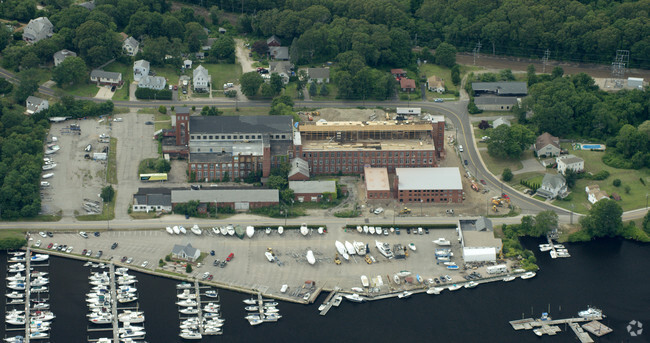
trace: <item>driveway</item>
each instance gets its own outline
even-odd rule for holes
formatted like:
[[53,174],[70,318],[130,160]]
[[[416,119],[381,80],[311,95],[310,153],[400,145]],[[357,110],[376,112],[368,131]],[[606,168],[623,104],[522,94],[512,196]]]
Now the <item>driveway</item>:
[[246,73],[248,72],[255,71],[255,67],[254,69],[253,66],[254,61],[250,58],[248,54],[250,50],[244,46],[244,41],[240,39],[235,39],[236,43],[236,56],[242,68],[242,73]]
[[111,89],[108,87],[99,87],[99,89],[96,95],[95,96],[96,99],[109,100],[113,98],[114,92],[111,92]]
[[546,168],[542,166],[540,162],[536,159],[535,158],[531,158],[531,159],[522,160],[521,162],[523,166],[522,168],[516,171],[513,171],[513,174],[516,175],[524,173],[533,172],[543,172],[547,169]]

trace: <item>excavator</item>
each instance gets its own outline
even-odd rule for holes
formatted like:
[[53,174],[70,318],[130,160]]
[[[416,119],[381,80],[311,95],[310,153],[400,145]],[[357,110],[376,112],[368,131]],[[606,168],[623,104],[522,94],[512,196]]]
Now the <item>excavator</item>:
[[410,214],[411,212],[412,211],[408,208],[405,208],[401,209],[399,214],[402,215]]

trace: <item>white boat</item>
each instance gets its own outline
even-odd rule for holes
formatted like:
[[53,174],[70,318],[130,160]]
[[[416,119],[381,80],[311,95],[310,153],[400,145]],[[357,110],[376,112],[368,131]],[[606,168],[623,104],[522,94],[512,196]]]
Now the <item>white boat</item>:
[[197,306],[197,301],[196,301],[192,299],[183,299],[183,300],[176,302],[176,305],[184,307],[190,307]]
[[252,238],[253,234],[254,236],[255,230],[253,226],[247,226],[246,229],[246,236],[247,234],[248,238]]
[[375,234],[375,228],[372,226],[371,225],[368,229],[368,233],[371,234]]
[[539,244],[540,251],[543,252],[551,250],[552,248],[551,244]]
[[530,271],[532,272],[527,272],[521,275],[521,278],[524,279],[528,279],[533,278],[536,274],[537,273]]
[[364,289],[359,287],[352,287],[351,289],[353,292],[360,293],[364,291]]
[[356,252],[354,246],[349,241],[345,241],[345,246],[346,250],[349,255],[353,255],[357,253]]
[[558,256],[558,252],[557,252],[554,250],[550,250],[550,253],[549,251],[551,258],[556,259]]
[[44,321],[48,321],[52,320],[56,317],[53,312],[49,311],[35,311],[30,313],[31,317],[30,320],[34,320],[37,321],[39,320]]
[[271,230],[272,231],[270,227],[268,227],[265,229],[265,233],[268,235],[271,234]]
[[218,296],[218,292],[215,290],[210,290],[206,291],[204,295],[207,297],[214,298]]
[[399,294],[398,293],[398,298],[400,298],[401,299],[410,297],[413,293],[409,291],[405,291],[403,292]]
[[225,226],[221,226],[220,228],[219,226],[219,230],[222,236],[223,234],[224,236],[228,234],[227,229],[227,227]]
[[588,319],[600,319],[603,317],[602,310],[592,307],[588,307],[588,309],[587,310],[579,311],[578,314],[580,317]]
[[20,293],[16,291],[12,291],[11,293],[7,293],[6,295],[8,298],[15,299],[22,299],[24,297],[24,293]]
[[367,276],[365,275],[361,275],[361,282],[364,288],[365,287],[369,287],[369,280]]
[[364,225],[363,228],[363,233],[368,234],[369,232],[369,227]]
[[210,229],[214,235],[219,235],[220,232],[218,228],[214,227],[213,227]]
[[452,243],[444,238],[439,238],[433,241],[432,242],[440,246],[450,246],[451,244]]
[[118,315],[118,320],[121,322],[137,323],[141,323],[145,321],[144,315],[142,311],[137,311],[125,310],[125,311]]
[[24,337],[22,336],[16,336],[12,337],[4,338],[4,342],[11,343],[24,343]]
[[179,230],[181,234],[186,234],[187,232],[187,230],[181,225],[180,227],[179,225]]
[[89,318],[89,321],[95,324],[109,324],[113,322],[113,318],[111,314],[109,313],[105,313],[107,314],[98,314],[93,316]]
[[409,249],[413,250],[411,251],[416,251],[417,249],[414,243],[409,243],[408,245]]
[[321,235],[324,234],[324,227],[319,227],[317,231],[319,232],[317,233]]
[[354,302],[362,302],[366,300],[359,295],[360,294],[354,293],[352,294],[345,294],[344,297],[348,300]]
[[180,234],[180,231],[178,226],[173,226],[172,231],[173,229],[173,233],[177,235]]
[[132,294],[127,294],[129,295],[118,295],[117,297],[117,301],[120,303],[126,303],[138,300],[138,297]]
[[128,328],[123,330],[123,332],[119,334],[120,338],[142,338],[145,336],[146,332],[145,331],[141,331],[133,330]]
[[363,232],[363,228],[361,226],[357,226],[356,228],[358,232],[358,233],[362,233]]
[[451,291],[454,291],[459,289],[463,287],[463,286],[458,284],[454,284],[450,286],[447,288]]
[[337,240],[336,242],[335,240],[335,246],[337,250],[338,253],[342,255],[347,254],[344,244]]
[[187,307],[179,310],[180,313],[185,314],[198,314],[198,308],[192,307]]
[[400,284],[401,282],[401,281],[400,277],[396,274],[394,274],[393,277],[393,279],[396,284]]
[[8,260],[11,262],[24,262],[26,260],[25,256],[13,256]]
[[437,287],[431,287],[433,288],[429,288],[426,293],[429,294],[433,294],[437,295],[441,293],[444,289],[445,288]]
[[308,263],[312,265],[314,265],[316,261],[316,260],[312,251],[313,250],[308,250],[306,255]]
[[7,286],[7,288],[14,290],[25,290],[25,284],[21,282],[10,282]]
[[509,282],[514,280],[517,278],[514,276],[509,275],[507,276],[502,280],[505,282]]
[[391,259],[394,257],[393,253],[390,248],[390,246],[388,243],[384,243],[377,241],[376,242],[376,246],[380,253],[384,256],[389,259]]
[[300,233],[304,236],[306,236],[309,232],[309,231],[308,227],[306,223],[303,223],[300,228]]
[[48,174],[44,174],[42,177],[43,179],[47,179],[53,177],[54,175],[54,173],[46,173]]
[[233,236],[235,234],[235,230],[233,225],[231,224],[229,224],[226,228],[227,234],[231,236]]
[[168,226],[167,228],[166,226],[166,232],[171,235],[174,233],[172,228]]
[[184,339],[193,340],[198,340],[202,339],[202,335],[200,332],[192,330],[184,330],[180,332],[179,336]]
[[556,244],[553,246],[557,249],[565,249],[565,246],[561,244]]
[[367,252],[366,246],[365,243],[356,241],[354,241],[353,244],[355,250],[358,255],[362,256],[366,254]]
[[[32,304],[31,309],[38,310],[45,310],[49,309],[49,304],[45,303],[37,303],[33,305]],[[15,298],[14,300],[16,300]]]
[[27,276],[24,276],[20,273],[16,273],[15,275],[6,277],[6,280],[11,281],[25,281],[26,277]]
[[118,329],[118,333],[124,333],[128,331],[128,330],[135,331],[145,331],[144,327],[142,326],[133,326],[129,324],[131,323],[125,323],[125,325],[121,328]]
[[256,305],[258,303],[257,299],[251,298],[247,299],[244,299],[243,302],[248,305]]
[[51,163],[53,164],[47,164],[42,166],[42,170],[44,170],[44,171],[53,169],[58,165],[55,163]]
[[272,253],[268,251],[266,251],[265,254],[266,257],[269,262],[274,262],[275,260],[275,259]]
[[258,325],[263,323],[264,321],[258,318],[249,318],[248,320],[251,326],[253,326]]
[[266,313],[262,319],[263,321],[268,322],[277,322],[282,316],[277,313]]
[[29,335],[30,339],[39,339],[48,337],[48,334],[44,332],[36,331],[38,332],[31,332]]
[[201,235],[202,233],[202,231],[197,224],[194,224],[191,229],[192,233],[194,233],[196,235]]
[[280,293],[284,293],[288,290],[288,286],[287,284],[283,284],[281,287],[280,291],[282,292]]
[[278,234],[282,235],[284,230],[285,229],[281,226],[279,226],[278,229]]
[[203,307],[203,311],[211,313],[215,313],[219,312],[220,305],[210,302]]
[[468,288],[467,289],[476,287],[477,285],[478,287],[478,283],[474,281],[471,281],[467,283],[464,286],[464,288]]
[[377,232],[374,232],[378,235],[382,235],[383,232],[381,227],[376,227],[375,230]]
[[274,307],[266,307],[268,308],[264,308],[264,313],[266,314],[275,313],[279,313],[279,309],[278,309]]
[[43,286],[48,284],[49,282],[50,281],[46,278],[38,278],[34,280],[33,280],[30,282],[31,286]]

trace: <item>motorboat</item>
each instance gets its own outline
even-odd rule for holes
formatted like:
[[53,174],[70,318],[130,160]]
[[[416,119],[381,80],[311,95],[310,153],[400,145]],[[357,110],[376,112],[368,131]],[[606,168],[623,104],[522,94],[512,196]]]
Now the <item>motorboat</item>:
[[320,235],[324,234],[325,230],[324,227],[318,227],[318,231],[317,229],[318,234],[320,234]]
[[48,337],[48,334],[44,332],[38,331],[34,332],[32,332],[29,334],[29,338],[32,339],[40,339]]
[[198,340],[202,339],[202,335],[200,332],[192,330],[182,330],[179,335],[181,338],[189,340]]
[[394,274],[393,277],[393,279],[396,284],[400,284],[401,282],[401,281],[400,277],[396,274]]
[[369,227],[364,225],[363,228],[363,233],[368,234],[369,232]]
[[278,229],[278,234],[282,235],[284,230],[285,229],[281,226],[279,226]]
[[197,224],[194,224],[191,229],[192,233],[194,233],[196,235],[201,235],[202,233],[202,231]]
[[175,234],[174,233],[173,229],[171,228],[173,227],[168,227],[170,226],[166,227],[166,232],[171,235]]
[[445,257],[449,257],[453,256],[453,254],[450,249],[436,249],[435,252],[435,256]]
[[287,284],[283,284],[281,287],[280,291],[281,293],[285,293],[288,289],[288,285]]
[[180,313],[185,314],[198,314],[198,308],[192,307],[187,307],[179,310]]
[[235,229],[233,225],[231,224],[229,224],[226,228],[227,234],[231,236],[233,236],[235,233]]
[[42,176],[43,179],[47,179],[53,177],[54,175],[54,173],[47,173]]
[[274,301],[269,301],[265,300],[263,306],[266,307],[274,307],[278,305],[278,303]]
[[450,257],[437,256],[436,259],[440,262],[447,262],[451,261]]
[[11,252],[9,252],[7,253],[13,256],[25,256],[26,253],[23,251],[15,251]]
[[413,293],[409,291],[405,291],[403,292],[398,294],[398,298],[400,298],[401,299],[410,297]]
[[106,313],[102,314],[97,314],[89,318],[89,322],[96,324],[110,324],[113,322],[113,318],[111,314],[109,313]]
[[527,272],[521,275],[521,278],[524,279],[528,279],[532,278],[537,274],[534,272],[530,271],[528,272]]
[[8,260],[11,262],[24,262],[26,260],[25,256],[13,256]]
[[[50,305],[47,303],[36,303],[31,306],[31,309],[38,310],[45,310],[49,309]],[[16,300],[15,298],[14,300]]]
[[276,313],[267,313],[263,316],[262,320],[266,322],[276,322],[282,317],[280,314]]
[[218,292],[215,290],[210,290],[206,291],[204,295],[207,297],[216,298],[218,296]]
[[7,288],[18,291],[21,290],[25,290],[25,283],[21,282],[10,282],[7,286]]
[[554,250],[550,250],[550,257],[554,259],[556,259],[558,256],[558,252]]
[[423,282],[423,278],[418,274],[416,275],[416,279],[418,283],[422,283]]
[[41,310],[37,311],[31,312],[31,320],[35,320],[48,321],[52,320],[56,317],[53,312],[49,311],[39,311]]
[[4,338],[4,342],[9,343],[24,343],[25,338],[22,336],[16,336],[12,337]]
[[172,229],[174,234],[178,235],[179,233],[180,235],[180,230],[178,226],[173,226]]
[[220,305],[210,302],[203,307],[203,310],[204,312],[215,313],[219,312]]
[[353,244],[353,246],[357,254],[361,256],[365,255],[367,252],[366,248],[366,244],[362,242],[354,241]]
[[46,272],[36,271],[32,271],[30,274],[31,277],[35,277],[46,276],[49,274]]
[[[335,246],[339,254],[344,256],[348,255],[345,247],[344,244],[337,240],[336,242],[335,240]],[[349,259],[349,255],[347,259],[346,257],[346,260]]]
[[426,292],[428,294],[433,294],[437,295],[441,293],[444,288],[436,287],[431,287],[433,288],[429,288]]
[[476,288],[474,287],[478,286],[478,283],[474,281],[471,281],[467,283],[464,286],[464,288],[468,288],[466,289],[472,288]]
[[118,333],[124,333],[130,330],[133,331],[145,331],[145,328],[142,326],[133,326],[129,324],[131,323],[124,323],[126,324],[122,327],[118,329]]
[[246,234],[248,238],[252,238],[255,232],[255,228],[252,226],[247,226],[246,229]]
[[312,250],[308,250],[306,255],[308,263],[312,265],[314,265],[316,261]]
[[349,255],[353,255],[356,254],[355,248],[354,248],[353,244],[348,241],[345,241],[345,246],[346,250]]
[[180,227],[179,225],[179,230],[181,234],[186,234],[187,232],[187,230],[181,225]]
[[192,299],[183,299],[183,300],[176,302],[176,305],[184,307],[188,307],[197,306],[197,301],[196,301]]
[[48,284],[49,283],[49,279],[45,278],[38,278],[34,280],[33,280],[30,282],[31,286],[43,286]]
[[383,242],[376,241],[376,246],[380,253],[384,256],[389,259],[392,259],[394,256],[389,244],[387,243],[381,243]]
[[221,226],[220,225],[219,230],[221,234],[221,235],[226,236],[228,234],[227,229],[227,227],[225,226]]
[[551,244],[539,244],[540,251],[543,252],[551,250],[553,248]]
[[308,227],[306,223],[303,223],[300,227],[300,233],[304,236],[306,236],[309,232],[309,231]]
[[120,303],[126,303],[138,300],[138,297],[132,294],[127,294],[129,295],[118,295],[117,297],[117,301]]
[[357,287],[352,287],[351,289],[353,292],[360,293],[364,291],[363,288]]
[[249,318],[248,320],[251,326],[253,326],[258,325],[263,323],[264,321],[258,318]]
[[588,309],[587,310],[579,311],[578,313],[579,317],[585,318],[588,319],[594,319],[598,320],[602,318],[603,317],[602,310],[592,307],[588,307]]
[[369,280],[367,276],[365,275],[361,275],[361,282],[364,288],[365,287],[369,287]]
[[203,317],[209,319],[221,321],[225,321],[224,319],[220,319],[219,317],[219,313],[217,313],[205,312],[204,314],[203,312]]
[[362,226],[357,226],[356,228],[358,232],[358,233],[362,233],[363,231],[363,230]]
[[271,252],[267,251],[266,250],[265,255],[266,257],[269,262],[274,262],[275,260],[275,258]]
[[553,246],[557,249],[565,249],[565,246],[561,244],[556,244]]
[[280,310],[274,307],[267,307],[263,309],[265,314],[274,313],[278,313],[279,311]]
[[354,302],[363,302],[366,300],[358,294],[356,293],[352,293],[354,294],[345,294],[344,297],[348,300]]
[[377,235],[382,235],[383,233],[383,231],[381,227],[376,227],[376,229],[375,230]]
[[514,280],[517,278],[514,276],[509,275],[507,276],[502,280],[505,282],[509,282]]
[[188,289],[186,289],[181,293],[177,294],[177,298],[182,299],[195,299],[197,298],[197,294],[193,293]]
[[451,291],[454,291],[459,289],[463,287],[463,286],[458,284],[454,284],[450,286],[447,288]]
[[248,305],[256,305],[258,303],[257,299],[251,298],[247,299],[244,299],[243,302]]
[[265,229],[265,233],[268,235],[271,234],[271,230],[272,231],[270,227],[268,227]]
[[137,311],[125,310],[125,311],[118,315],[118,319],[120,322],[139,323],[143,323],[145,319],[144,315],[142,311]]
[[451,242],[450,241],[445,239],[446,238],[439,238],[433,241],[432,242],[440,246],[450,246],[451,244]]
[[52,164],[47,164],[42,166],[42,170],[45,171],[53,169],[58,165],[55,163],[50,163]]
[[368,229],[368,233],[371,234],[375,234],[375,228],[372,226],[371,225]]
[[214,235],[219,235],[220,231],[218,228],[214,227],[212,227],[211,230],[212,231]]
[[25,316],[23,315],[14,315],[10,316],[6,316],[6,323],[12,325],[24,325],[25,323]]
[[338,307],[341,304],[343,296],[339,294],[332,299],[332,306]]
[[411,251],[416,251],[417,249],[414,243],[409,243],[408,245],[409,249],[413,250]]

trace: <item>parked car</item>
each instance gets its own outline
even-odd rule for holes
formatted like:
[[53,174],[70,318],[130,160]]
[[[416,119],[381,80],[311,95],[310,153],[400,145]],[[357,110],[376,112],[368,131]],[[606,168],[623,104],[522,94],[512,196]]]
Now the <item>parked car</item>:
[[48,237],[53,237],[53,233],[48,231],[47,234]]
[[142,268],[146,268],[148,265],[148,261],[144,261],[141,265]]
[[86,256],[89,257],[92,255],[92,250],[89,249],[86,253]]
[[481,179],[480,182],[484,185],[486,185],[486,181],[483,179]]
[[219,268],[223,268],[227,265],[226,261],[222,261],[219,266],[221,267]]
[[96,255],[96,258],[99,258],[97,259],[101,258],[102,254],[103,256],[103,251],[101,250],[99,250]]
[[41,246],[41,240],[39,240],[33,245],[38,248]]
[[53,245],[53,243],[49,243],[47,247],[47,249],[52,249]]
[[146,120],[145,125],[153,125],[155,124],[151,121],[147,121]]
[[444,100],[440,98],[436,98],[435,100],[434,98],[434,102],[438,103],[442,103]]
[[210,275],[209,272],[205,272],[202,276],[202,278],[203,280],[208,279],[206,278]]
[[178,86],[177,85],[173,85],[173,89],[174,91],[178,90]]
[[80,254],[83,256],[85,256],[87,252],[87,249],[83,249],[82,253]]
[[218,259],[213,262],[213,266],[216,266],[214,267],[218,266],[220,261]]
[[125,260],[129,259],[125,256],[124,255],[121,259],[122,264],[123,263],[127,261]]
[[213,279],[213,275],[211,274],[210,274],[207,279],[209,281],[211,281]]
[[380,207],[378,208],[377,208],[372,212],[377,215],[378,215],[384,212],[384,209]]
[[116,86],[112,86],[111,88],[111,92],[115,92],[116,90]]
[[47,234],[44,232],[39,232],[39,235],[44,238],[47,238]]
[[78,233],[80,234],[79,235],[84,238],[87,239],[88,237],[87,233],[83,231],[82,231]]
[[126,262],[127,264],[131,264],[133,262],[133,258],[129,257],[131,258],[128,258]]
[[100,237],[100,232],[94,232],[94,236],[96,237]]
[[230,253],[226,259],[227,262],[230,262],[234,257],[234,253]]
[[468,160],[465,159],[464,162],[464,163],[467,167],[468,163]]
[[118,243],[116,242],[114,242],[111,247],[112,250],[116,249],[118,247]]

